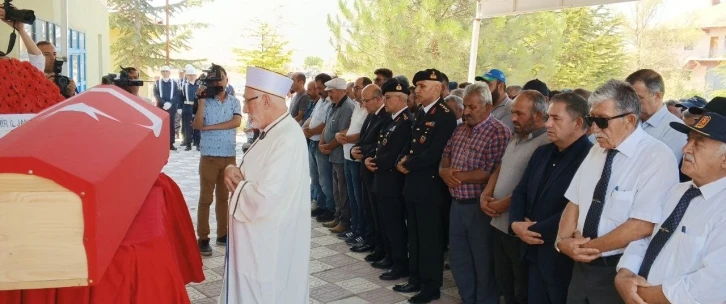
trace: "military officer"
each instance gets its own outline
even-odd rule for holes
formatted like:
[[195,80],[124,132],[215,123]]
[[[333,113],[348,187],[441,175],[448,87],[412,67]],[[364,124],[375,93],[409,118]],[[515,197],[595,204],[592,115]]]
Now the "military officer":
[[186,146],[185,151],[190,151],[192,147],[192,143],[194,142],[194,131],[192,127],[194,103],[197,99],[196,92],[199,88],[199,84],[197,81],[196,69],[190,65],[185,70],[185,80],[182,84],[182,90],[184,101],[182,109],[182,120],[183,144]]
[[448,189],[438,174],[439,166],[444,148],[457,125],[455,116],[440,96],[443,81],[441,72],[435,69],[429,69],[416,73],[413,79],[417,100],[421,105],[415,116],[411,139],[403,150],[396,168],[406,175],[403,192],[406,202],[409,245],[409,258],[411,275],[407,284],[394,286],[394,290],[400,292],[420,292],[409,300],[410,303],[428,303],[439,298],[443,279],[444,228],[443,215],[446,201],[450,200]]
[[177,150],[174,146],[175,138],[175,118],[177,114],[177,110],[182,99],[181,96],[182,94],[176,81],[170,78],[171,71],[168,66],[164,66],[161,70],[162,77],[157,81],[155,82],[154,95],[156,102],[156,106],[166,111],[170,117],[170,150]]
[[404,180],[404,175],[396,169],[396,162],[400,153],[411,137],[412,115],[406,104],[409,91],[407,86],[403,85],[394,77],[383,83],[382,90],[386,111],[391,115],[392,121],[382,128],[379,134],[378,144],[373,157],[368,157],[365,162],[367,169],[375,174],[373,192],[375,193],[380,210],[384,230],[388,238],[388,245],[390,252],[391,268],[378,277],[382,280],[397,280],[409,275],[408,257],[405,201],[402,196],[402,191]]

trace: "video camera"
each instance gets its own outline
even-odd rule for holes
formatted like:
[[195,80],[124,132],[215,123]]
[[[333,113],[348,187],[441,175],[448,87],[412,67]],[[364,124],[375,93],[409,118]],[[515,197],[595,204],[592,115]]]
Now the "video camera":
[[11,4],[12,0],[4,0],[4,4],[3,8],[5,12],[5,16],[4,21],[19,22],[30,25],[34,24],[35,18],[34,11],[30,10],[22,10],[16,8]]
[[70,84],[70,78],[61,74],[63,65],[65,63],[65,59],[59,56],[54,62],[53,68],[53,72],[54,82],[59,88],[62,95],[67,98],[70,98],[71,96],[67,94],[67,89]]
[[223,86],[216,86],[212,84],[215,82],[222,81],[223,68],[218,65],[213,64],[208,70],[202,70],[207,74],[202,76],[198,79],[205,86],[205,90],[197,97],[201,98],[213,98],[225,89]]
[[120,87],[143,86],[143,81],[136,79],[130,79],[129,73],[131,72],[129,68],[120,67],[121,69],[118,74],[112,74],[112,73],[102,77],[102,84],[112,84]]
[[[10,2],[13,0],[4,0],[3,8],[5,12],[5,16],[3,20],[8,21],[14,23],[18,22],[30,25],[34,24],[35,18],[34,11],[30,10],[22,10],[15,8]],[[13,50],[17,37],[15,28],[13,25],[13,31],[10,36],[7,50],[4,52],[0,51],[0,57],[4,56],[8,54]]]

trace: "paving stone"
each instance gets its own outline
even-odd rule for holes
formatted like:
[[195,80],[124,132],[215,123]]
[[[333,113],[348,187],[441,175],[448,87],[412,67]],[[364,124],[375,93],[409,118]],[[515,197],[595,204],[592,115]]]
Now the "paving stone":
[[368,263],[362,262],[363,263],[358,263],[339,267],[334,269],[314,274],[315,276],[328,282],[333,283],[354,278],[358,277],[362,277],[368,275],[376,273],[382,273],[382,271],[378,269],[373,268]]
[[199,283],[190,283],[189,285],[195,286],[196,285],[200,285],[206,283],[215,282],[221,280],[222,280],[222,275],[221,275],[210,269],[204,269],[204,273],[205,279],[203,282]]
[[220,256],[222,257],[214,257],[203,259],[203,265],[208,268],[212,268],[223,267],[225,262],[225,260],[224,256]]
[[369,254],[370,254],[369,252],[361,253],[352,252],[348,250],[349,251],[344,253],[344,254],[353,258],[360,261],[365,261],[365,257]]
[[217,297],[221,294],[223,281],[219,280],[217,281],[208,283],[204,283],[193,287],[195,288],[202,293],[211,298]]
[[310,297],[323,303],[326,303],[342,299],[352,296],[354,295],[351,292],[333,284],[328,284],[323,286],[315,288],[310,291]]
[[334,250],[339,253],[347,253],[351,252],[350,250],[350,246],[343,242],[339,242],[334,244],[326,245],[327,248]]
[[393,286],[399,284],[403,284],[408,282],[408,278],[403,278],[396,280],[383,280],[379,279],[380,273],[376,273],[368,275],[362,277],[382,287],[386,287]]
[[312,229],[311,234],[311,238],[315,238],[325,236],[327,235],[323,233],[314,229]]
[[357,296],[371,303],[382,304],[391,304],[396,303],[400,301],[407,301],[407,297],[392,291],[385,288],[380,288],[359,294]]
[[219,302],[215,299],[207,298],[206,299],[196,300],[197,301],[192,301],[192,304],[216,304]]
[[338,252],[334,250],[332,250],[326,247],[319,247],[311,249],[311,256],[310,254],[311,259],[319,259],[335,255],[339,254],[338,253]]
[[309,288],[311,289],[325,285],[330,283],[325,281],[311,275],[309,277]]
[[365,279],[361,278],[355,278],[346,280],[335,283],[337,285],[355,294],[357,294],[373,290],[380,288],[380,286],[373,283]]
[[330,229],[321,226],[320,227],[314,228],[314,230],[319,232],[325,235],[329,235],[333,234],[328,230]]
[[219,275],[222,276],[224,275],[224,271],[225,269],[223,265],[222,267],[212,268],[210,269]]
[[193,300],[191,301],[207,298],[207,296],[202,293],[198,290],[191,286],[186,286],[186,290],[190,300]]
[[337,254],[335,255],[334,255],[318,259],[318,260],[334,267],[346,266],[347,265],[353,264],[359,262],[359,260],[344,254]]
[[[319,244],[324,246],[343,242],[343,241],[334,236],[333,236],[327,235],[329,236],[325,236],[312,239],[312,241]],[[346,245],[345,243],[342,244]]]
[[441,290],[442,293],[448,295],[452,297],[459,297],[458,287],[451,287],[450,288],[446,288]]
[[364,300],[358,297],[349,297],[351,298],[346,298],[344,299],[331,302],[327,303],[330,304],[369,304],[370,302]]
[[310,264],[310,268],[309,272],[312,274],[320,272],[329,270],[335,268],[332,266],[319,261],[311,261]]
[[311,246],[310,244],[311,249],[320,247],[323,246],[319,244],[314,242],[311,239]]

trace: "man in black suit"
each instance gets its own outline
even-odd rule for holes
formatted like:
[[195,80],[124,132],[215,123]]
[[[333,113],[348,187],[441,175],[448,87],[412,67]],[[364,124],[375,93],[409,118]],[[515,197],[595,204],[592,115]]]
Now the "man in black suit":
[[[390,114],[388,114],[384,108],[382,92],[377,85],[372,84],[365,87],[361,93],[361,100],[369,113],[362,127],[361,135],[358,141],[351,151],[352,157],[363,161],[366,156],[374,154],[378,143],[379,133],[382,127],[388,124],[392,119]],[[382,228],[380,215],[378,205],[373,193],[373,181],[374,177],[373,172],[361,169],[362,199],[365,210],[368,235],[365,236],[364,243],[351,248],[351,251],[358,252],[366,252],[373,251],[373,253],[365,257],[365,260],[371,262],[378,262],[382,261],[390,250],[387,246]],[[390,260],[382,263],[379,263],[382,269],[390,267]]]
[[589,106],[585,99],[573,93],[563,93],[553,97],[548,110],[548,119],[546,123],[547,135],[551,143],[539,147],[533,154],[519,183],[512,194],[509,217],[511,230],[522,240],[523,258],[529,263],[528,292],[528,303],[556,304],[566,302],[569,283],[571,278],[573,262],[568,256],[558,253],[554,246],[557,234],[560,218],[569,200],[564,195],[574,175],[592,146],[586,135],[587,127],[584,118],[589,112]]
[[406,175],[403,193],[406,203],[409,245],[409,260],[411,275],[407,284],[394,286],[396,292],[421,292],[409,299],[409,303],[428,303],[440,297],[440,291],[443,281],[444,223],[443,216],[445,205],[450,199],[448,188],[438,174],[441,158],[444,148],[457,125],[455,115],[440,97],[442,78],[442,73],[434,69],[428,69],[415,74],[413,82],[416,87],[416,100],[422,104],[415,116],[411,138],[402,152],[397,166],[398,170]]
[[392,119],[387,125],[380,130],[378,144],[374,154],[366,158],[365,163],[368,170],[375,173],[373,192],[375,193],[381,216],[383,229],[388,238],[388,245],[390,252],[391,268],[380,276],[380,280],[396,280],[409,275],[405,203],[402,196],[402,191],[404,180],[404,175],[396,169],[396,161],[401,151],[411,137],[412,115],[406,106],[408,87],[401,84],[397,79],[389,79],[382,85],[382,92],[384,96],[386,112],[391,115]]

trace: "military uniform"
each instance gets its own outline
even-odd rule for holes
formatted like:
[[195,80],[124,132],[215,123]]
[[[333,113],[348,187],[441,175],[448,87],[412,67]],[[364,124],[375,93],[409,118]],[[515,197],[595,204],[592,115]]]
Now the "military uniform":
[[182,129],[184,137],[183,138],[183,144],[187,146],[187,150],[191,150],[191,146],[194,141],[194,131],[192,126],[194,114],[194,104],[197,99],[196,92],[200,86],[200,84],[198,80],[193,83],[186,81],[182,86],[182,92],[184,96],[184,101],[182,109]]
[[[438,173],[439,165],[444,148],[457,125],[455,115],[440,97],[425,113],[425,105],[416,114],[416,119],[412,129],[412,135],[406,148],[402,151],[401,158],[407,158],[403,165],[409,172],[406,176],[403,192],[406,202],[408,225],[410,272],[409,285],[420,286],[422,292],[434,293],[438,294],[443,282],[443,260],[445,227],[443,221],[446,204],[450,199],[448,189]],[[436,70],[426,70],[417,73],[414,77],[413,83],[425,80],[441,81],[441,73]]]
[[182,99],[181,96],[182,94],[176,81],[172,79],[165,81],[161,79],[155,82],[154,93],[157,103],[157,107],[163,109],[164,105],[167,102],[171,104],[170,108],[165,110],[170,115],[170,146],[172,150],[176,150],[173,145],[175,141],[175,118],[177,115],[177,110]]
[[[406,210],[402,192],[405,176],[395,168],[401,151],[411,137],[412,115],[406,106],[398,113],[393,113],[397,117],[386,126],[381,129],[377,146],[373,160],[377,168],[375,175],[373,191],[377,198],[384,230],[388,238],[388,245],[390,249],[390,257],[393,264],[392,268],[380,277],[385,280],[394,280],[409,274],[408,255],[408,232],[406,228]],[[383,93],[392,92],[398,92],[408,95],[408,88],[401,85],[396,79],[389,79],[382,87]]]
[[[374,173],[362,167],[361,173],[362,195],[362,199],[365,210],[368,235],[364,236],[366,244],[373,247],[374,251],[374,255],[381,257],[385,254],[390,254],[390,249],[387,245],[387,237],[383,232],[380,213],[377,201],[373,192]],[[377,112],[369,114],[363,124],[359,140],[353,148],[359,147],[360,151],[364,158],[370,157],[374,157],[380,130],[389,124],[392,120],[391,115],[386,112],[385,108],[381,107]],[[377,260],[377,258],[369,261]]]

